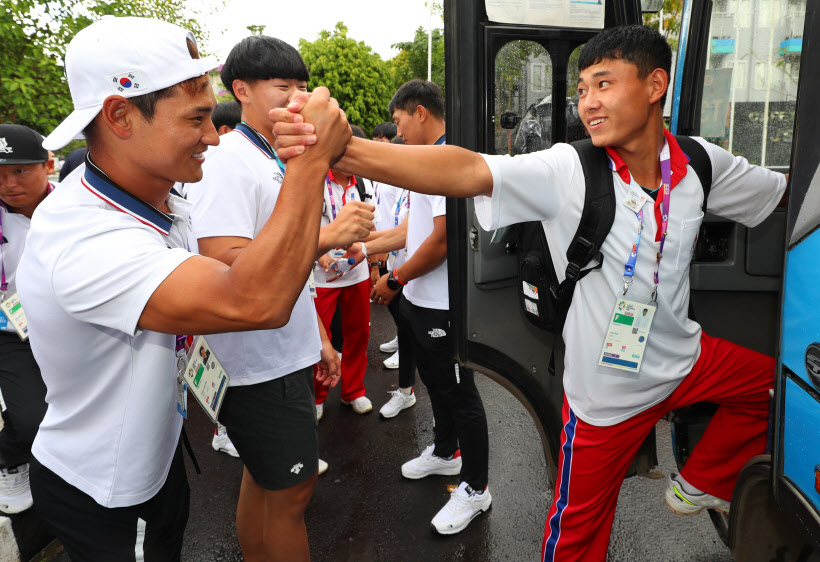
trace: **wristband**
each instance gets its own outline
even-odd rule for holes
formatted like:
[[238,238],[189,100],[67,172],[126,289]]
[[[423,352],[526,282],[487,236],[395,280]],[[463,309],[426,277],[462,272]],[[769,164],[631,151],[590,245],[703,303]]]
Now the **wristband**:
[[370,264],[369,264],[371,268],[374,267],[380,267],[381,265],[380,261],[376,261],[374,262],[370,262]]
[[361,250],[365,257],[365,259],[366,261],[368,256],[367,252],[366,247],[364,242],[361,242]]
[[397,269],[395,269],[392,271],[392,275],[395,280],[402,286],[406,286],[406,283],[401,280],[397,274]]

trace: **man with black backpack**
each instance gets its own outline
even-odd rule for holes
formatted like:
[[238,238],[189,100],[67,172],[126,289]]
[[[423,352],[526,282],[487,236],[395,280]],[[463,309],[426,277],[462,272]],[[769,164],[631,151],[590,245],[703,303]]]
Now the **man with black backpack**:
[[[739,471],[748,459],[765,451],[769,388],[773,386],[774,359],[703,333],[699,325],[688,318],[690,262],[704,210],[755,227],[769,215],[784,194],[786,177],[756,166],[700,139],[678,139],[664,130],[662,110],[670,77],[671,49],[658,31],[638,25],[605,30],[586,44],[580,56],[579,113],[595,148],[558,144],[548,150],[520,156],[482,156],[452,146],[410,151],[352,140],[337,167],[419,192],[476,198],[476,213],[487,230],[515,223],[541,220],[556,272],[565,272],[554,292],[521,287],[530,302],[552,301],[552,314],[566,342],[564,383],[565,393],[558,480],[545,531],[542,560],[605,561],[620,484],[638,448],[659,419],[671,410],[703,400],[720,406],[680,474],[670,477],[665,500],[674,513],[690,515],[708,508],[726,512]],[[303,150],[286,148],[313,142],[320,133],[294,115],[304,100],[294,100],[289,110],[277,113],[275,129],[283,158]],[[590,177],[600,177],[602,167],[609,170],[606,189],[590,188]],[[598,221],[586,220],[590,207],[597,207]],[[601,190],[601,197],[590,199],[589,189]],[[595,269],[581,279],[581,268]],[[706,188],[712,186],[704,206]]]

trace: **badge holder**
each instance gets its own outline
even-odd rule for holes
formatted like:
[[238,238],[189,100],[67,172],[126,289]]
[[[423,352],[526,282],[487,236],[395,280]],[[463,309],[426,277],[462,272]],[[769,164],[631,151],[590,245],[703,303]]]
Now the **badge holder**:
[[211,420],[216,423],[229,382],[229,377],[214,353],[203,336],[198,336],[195,340],[181,378],[186,390],[189,390]]
[[14,328],[22,341],[26,341],[28,338],[27,320],[22,305],[16,292],[7,298],[4,291],[0,295],[0,309],[7,320]]
[[598,363],[601,366],[609,367],[638,374],[644,358],[652,324],[657,308],[657,302],[631,299],[621,296],[617,301],[611,315]]

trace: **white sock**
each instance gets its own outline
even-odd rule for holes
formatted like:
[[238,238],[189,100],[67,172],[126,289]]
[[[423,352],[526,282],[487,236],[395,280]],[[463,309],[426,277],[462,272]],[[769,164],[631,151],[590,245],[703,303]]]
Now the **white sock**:
[[401,388],[400,386],[399,390],[404,394],[408,395],[412,394],[413,390],[413,388],[411,387],[405,388]]

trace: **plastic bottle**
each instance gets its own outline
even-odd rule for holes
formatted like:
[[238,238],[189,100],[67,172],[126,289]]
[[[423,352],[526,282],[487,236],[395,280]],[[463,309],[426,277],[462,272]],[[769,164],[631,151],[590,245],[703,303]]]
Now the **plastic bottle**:
[[355,263],[355,258],[340,259],[331,263],[329,267],[330,272],[337,275],[341,273],[345,273],[351,269]]

